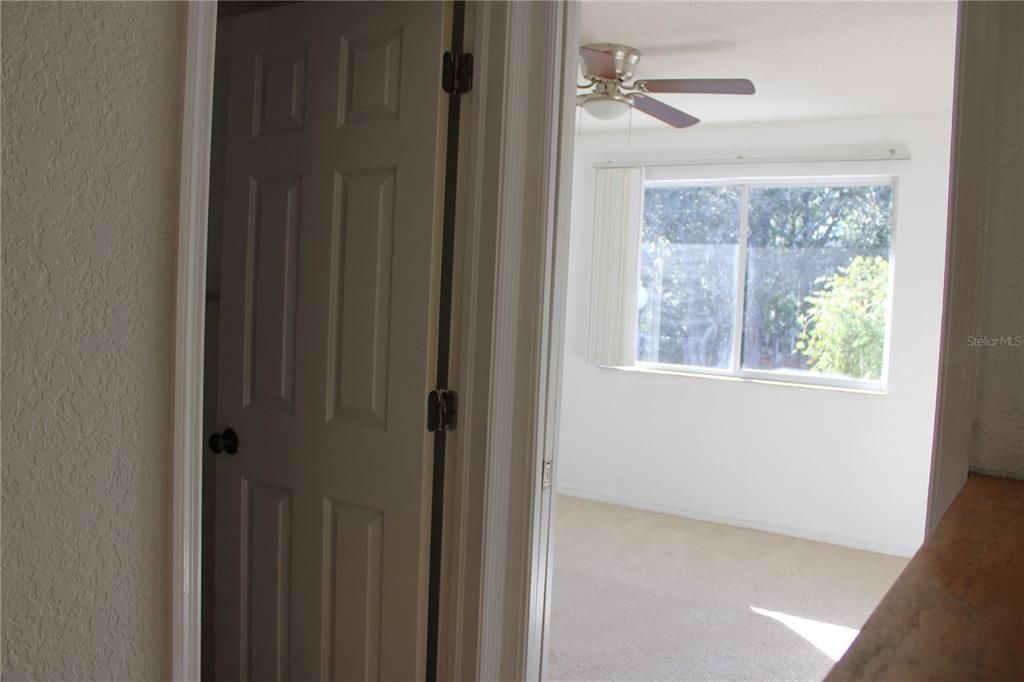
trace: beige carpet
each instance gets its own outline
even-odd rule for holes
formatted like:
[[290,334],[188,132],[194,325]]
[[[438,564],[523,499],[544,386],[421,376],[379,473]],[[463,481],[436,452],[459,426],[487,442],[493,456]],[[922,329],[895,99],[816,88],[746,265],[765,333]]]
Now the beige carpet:
[[757,680],[821,680],[906,564],[904,559],[783,536],[561,496],[557,499],[549,662],[544,676],[549,680]]

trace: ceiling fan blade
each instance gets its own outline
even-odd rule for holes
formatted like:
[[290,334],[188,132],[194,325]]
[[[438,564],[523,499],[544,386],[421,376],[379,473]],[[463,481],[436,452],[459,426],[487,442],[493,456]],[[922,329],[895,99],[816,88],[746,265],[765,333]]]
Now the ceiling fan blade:
[[636,81],[634,86],[643,91],[655,93],[677,93],[750,95],[755,93],[754,83],[747,79],[649,79]]
[[580,47],[580,56],[584,63],[586,70],[592,74],[610,80],[616,80],[618,76],[615,66],[615,60],[613,56],[605,52],[603,52],[586,47]]
[[685,128],[697,124],[701,120],[660,101],[643,95],[638,94],[633,96],[634,107],[639,110],[676,128]]

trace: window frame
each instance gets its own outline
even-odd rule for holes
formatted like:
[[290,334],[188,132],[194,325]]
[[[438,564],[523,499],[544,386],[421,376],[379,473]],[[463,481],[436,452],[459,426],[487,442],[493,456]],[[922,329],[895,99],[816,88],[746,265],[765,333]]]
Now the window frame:
[[[727,175],[696,175],[691,172],[683,173],[684,177],[672,177],[678,168],[660,167],[652,179],[645,168],[641,202],[642,211],[648,187],[704,187],[735,186],[740,189],[740,233],[737,247],[736,292],[734,305],[733,334],[729,368],[721,368],[635,360],[634,366],[637,370],[746,380],[751,381],[843,389],[887,394],[889,369],[895,272],[895,241],[898,221],[899,177],[898,173],[846,173],[805,175],[801,174]],[[750,369],[742,366],[749,230],[749,197],[751,188],[802,187],[845,187],[891,185],[893,194],[890,228],[889,265],[883,348],[882,368],[879,380],[849,377],[841,375],[773,369]],[[638,263],[638,274],[643,264]]]

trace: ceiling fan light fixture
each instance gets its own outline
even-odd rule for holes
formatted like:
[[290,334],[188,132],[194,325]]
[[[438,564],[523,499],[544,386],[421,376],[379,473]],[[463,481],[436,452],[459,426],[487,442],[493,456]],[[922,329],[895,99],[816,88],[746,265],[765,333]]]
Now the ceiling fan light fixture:
[[580,95],[580,103],[586,112],[596,118],[604,120],[612,120],[620,117],[629,112],[633,104],[631,98],[625,95],[617,94],[599,94]]

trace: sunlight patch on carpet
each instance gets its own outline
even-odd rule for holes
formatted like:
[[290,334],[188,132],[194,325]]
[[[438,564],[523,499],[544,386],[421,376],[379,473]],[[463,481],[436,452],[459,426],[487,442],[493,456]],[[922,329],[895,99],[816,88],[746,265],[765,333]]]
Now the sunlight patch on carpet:
[[754,613],[771,618],[781,623],[814,646],[823,653],[834,661],[838,661],[845,653],[859,633],[857,629],[801,617],[751,606],[750,608]]

